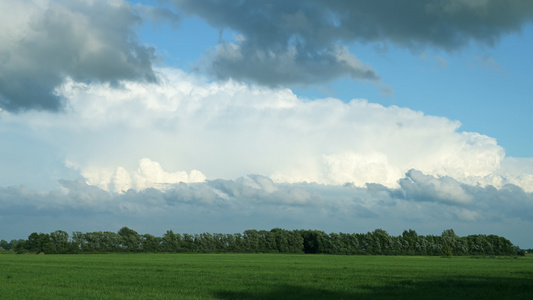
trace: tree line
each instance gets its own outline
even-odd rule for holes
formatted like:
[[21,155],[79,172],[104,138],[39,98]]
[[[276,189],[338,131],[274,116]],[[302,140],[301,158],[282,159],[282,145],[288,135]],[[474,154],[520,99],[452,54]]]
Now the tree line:
[[404,230],[401,236],[391,236],[385,230],[379,229],[366,233],[327,233],[317,230],[288,230],[277,228],[270,230],[247,230],[242,233],[228,234],[217,233],[185,234],[175,233],[169,229],[161,238],[150,234],[140,234],[126,226],[116,232],[73,232],[70,236],[67,232],[59,230],[51,233],[31,233],[26,240],[0,241],[0,248],[18,253],[40,253],[53,254],[146,252],[151,253],[295,253],[350,255],[420,255],[424,256],[481,255],[523,255],[524,251],[513,245],[508,239],[494,235],[471,235],[459,238],[452,229],[444,230],[440,236],[430,235],[419,235],[413,230]]

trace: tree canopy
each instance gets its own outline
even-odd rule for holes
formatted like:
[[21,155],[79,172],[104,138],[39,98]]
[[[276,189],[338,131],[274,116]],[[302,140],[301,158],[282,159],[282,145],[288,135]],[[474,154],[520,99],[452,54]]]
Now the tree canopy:
[[49,254],[78,253],[123,253],[127,252],[174,253],[292,253],[358,255],[441,255],[445,256],[458,255],[512,255],[521,254],[520,250],[506,238],[493,235],[471,235],[459,238],[452,229],[444,230],[440,236],[428,235],[419,235],[412,229],[406,230],[399,236],[392,236],[382,229],[377,229],[372,232],[362,233],[327,233],[317,230],[288,230],[277,228],[270,230],[247,230],[242,233],[228,234],[219,233],[181,234],[169,230],[161,238],[150,234],[140,234],[127,227],[123,227],[116,233],[107,231],[103,232],[73,232],[70,237],[65,231],[58,230],[49,234],[33,232],[26,240],[1,241],[0,246],[5,250],[13,250],[17,253],[45,253]]

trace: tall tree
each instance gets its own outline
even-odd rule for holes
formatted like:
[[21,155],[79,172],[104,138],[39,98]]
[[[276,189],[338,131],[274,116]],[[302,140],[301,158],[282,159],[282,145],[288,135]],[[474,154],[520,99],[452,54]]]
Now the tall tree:
[[162,239],[163,238],[152,236],[154,235],[148,234],[144,234],[141,238],[141,247],[143,252],[147,252],[156,253],[161,251]]
[[50,233],[50,239],[53,244],[54,244],[55,250],[58,253],[67,253],[70,249],[69,236],[67,232],[59,230]]
[[0,246],[1,250],[11,250],[11,247],[9,243],[5,240],[1,240],[0,242]]
[[127,227],[122,227],[118,232],[118,233],[121,238],[121,242],[123,249],[127,252],[136,252],[140,250],[141,240],[140,236],[136,231],[131,229]]

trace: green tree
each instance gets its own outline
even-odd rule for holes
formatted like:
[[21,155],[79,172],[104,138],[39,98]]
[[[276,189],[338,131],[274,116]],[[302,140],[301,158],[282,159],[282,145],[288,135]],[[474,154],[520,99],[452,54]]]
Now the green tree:
[[71,238],[71,242],[72,252],[75,253],[81,252],[84,251],[85,245],[85,240],[84,233],[77,231],[75,232],[73,232]]
[[452,256],[453,254],[453,250],[451,246],[447,245],[446,245],[444,246],[443,246],[441,251],[442,256]]
[[372,233],[368,232],[369,240],[369,248],[370,254],[379,255],[387,254],[391,254],[392,247],[390,246],[392,245],[390,237],[386,231],[382,229],[375,229]]
[[363,252],[359,244],[359,242],[356,234],[340,233],[339,234],[339,235],[342,239],[345,251],[343,254],[353,255],[356,254],[363,254]]
[[104,231],[106,232],[101,233],[100,239],[102,250],[102,251],[109,252],[118,252],[122,251],[122,237],[117,233],[108,231]]
[[260,252],[260,236],[258,231],[256,230],[247,230],[243,232],[243,252]]
[[297,232],[299,232],[303,239],[303,249],[304,253],[315,254],[319,254],[330,253],[329,236],[325,232],[316,230],[301,230]]
[[179,234],[174,234],[173,230],[168,230],[163,236],[161,241],[162,245],[162,251],[169,252],[179,252],[181,248],[181,235]]
[[103,233],[101,232],[88,232],[84,234],[85,244],[84,251],[89,252],[107,252],[106,245],[104,244],[103,237]]
[[34,233],[30,234],[27,240],[24,244],[25,249],[30,252],[35,253],[55,253],[55,246],[52,242],[49,234],[32,232]]
[[279,251],[276,244],[275,236],[269,231],[264,230],[260,230],[259,232],[260,240],[260,252],[267,253],[275,253],[279,252]]
[[50,239],[53,244],[54,244],[56,254],[57,253],[67,253],[70,249],[69,236],[67,232],[59,230],[55,231],[50,234]]
[[244,235],[240,233],[236,233],[234,234],[233,234],[230,240],[228,251],[230,252],[237,253],[247,252],[245,248],[245,246]]
[[402,242],[403,248],[404,255],[405,254],[410,255],[414,255],[417,253],[416,248],[417,241],[418,239],[418,235],[415,230],[410,229],[408,230],[404,230],[402,234],[403,244]]
[[195,245],[195,238],[193,235],[187,234],[183,234],[182,245],[182,251],[187,252],[198,252],[198,250],[196,246]]
[[441,237],[442,244],[441,247],[441,254],[444,256],[459,255],[461,252],[462,245],[458,242],[462,239],[460,237],[456,235],[453,229],[447,229],[442,232]]
[[160,252],[161,248],[162,240],[162,238],[153,236],[154,235],[148,234],[144,234],[141,239],[142,251],[144,252],[148,252],[155,253]]
[[9,243],[5,240],[1,240],[0,243],[0,248],[1,248],[0,250],[11,250],[11,247]]
[[275,228],[270,231],[271,235],[274,239],[276,244],[277,251],[281,253],[302,253],[303,249],[303,239],[301,235],[296,232],[278,228]]
[[130,252],[137,252],[140,250],[141,242],[141,238],[139,234],[134,230],[131,229],[127,227],[123,227],[118,231],[118,235],[119,235],[121,239],[121,243],[123,250],[123,251]]

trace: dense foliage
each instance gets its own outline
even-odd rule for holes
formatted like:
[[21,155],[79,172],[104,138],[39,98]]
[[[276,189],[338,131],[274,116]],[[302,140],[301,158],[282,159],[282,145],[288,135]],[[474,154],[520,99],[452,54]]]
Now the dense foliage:
[[49,234],[33,232],[27,240],[1,241],[2,249],[13,250],[18,253],[109,253],[128,252],[201,253],[296,253],[358,255],[427,255],[431,256],[472,255],[512,255],[521,254],[521,251],[505,238],[494,235],[471,235],[464,237],[458,237],[452,229],[445,230],[440,236],[426,235],[419,235],[413,230],[405,230],[401,236],[390,236],[386,231],[379,229],[363,234],[333,233],[328,234],[317,230],[287,230],[276,228],[269,231],[263,230],[247,230],[242,233],[230,234],[212,233],[190,234],[179,234],[169,230],[161,237],[146,234],[142,235],[125,226],[117,232],[74,232],[70,238],[67,232],[58,230]]

